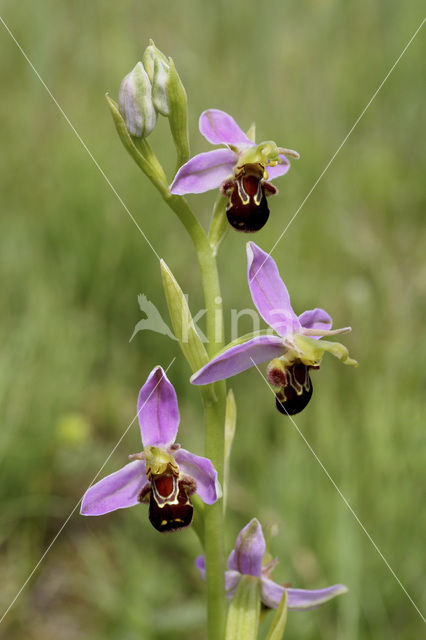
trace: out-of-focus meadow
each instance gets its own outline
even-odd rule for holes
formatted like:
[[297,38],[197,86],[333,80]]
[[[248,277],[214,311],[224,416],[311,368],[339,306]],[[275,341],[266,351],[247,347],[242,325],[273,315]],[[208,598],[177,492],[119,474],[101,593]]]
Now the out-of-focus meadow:
[[[182,422],[180,442],[202,454],[202,411],[198,391],[188,384],[189,370],[174,341],[147,331],[128,341],[142,315],[136,297],[143,292],[168,320],[157,259],[1,24],[1,219],[0,492],[0,615],[8,606],[135,415],[137,392],[155,364],[166,366],[177,356],[168,373],[179,394]],[[202,298],[195,256],[184,231],[121,146],[103,96],[108,89],[115,98],[121,79],[140,57],[149,37],[174,59],[189,95],[192,152],[209,150],[197,129],[198,114],[210,106],[230,111],[245,129],[256,120],[258,140],[271,138],[302,153],[271,202],[271,219],[254,241],[269,250],[420,23],[421,2],[270,1],[262,4],[239,1],[121,2],[38,0],[30,4],[5,0],[0,13],[158,253],[166,260],[190,298],[192,311],[202,308]],[[425,532],[422,495],[425,464],[424,425],[421,420],[426,354],[424,335],[424,143],[423,134],[425,30],[417,37],[273,253],[298,311],[322,305],[334,316],[336,326],[351,324],[354,332],[344,340],[361,366],[355,371],[328,357],[313,378],[315,396],[295,421],[418,606],[424,607],[423,558]],[[230,551],[238,531],[252,516],[281,528],[271,551],[282,558],[275,579],[303,588],[317,588],[340,581],[348,585],[350,593],[316,611],[289,615],[288,638],[412,639],[421,637],[422,620],[292,424],[275,410],[272,396],[254,369],[231,380],[238,404],[238,425],[233,455],[226,541]],[[163,537],[150,527],[143,506],[92,519],[74,513],[0,626],[0,638],[42,640],[204,638],[204,586],[193,567],[199,544],[191,530]],[[220,260],[228,328],[231,310],[252,307],[245,276],[245,236],[232,232],[221,247]],[[167,124],[163,119],[149,139],[172,177],[175,158]],[[128,453],[140,450],[139,430],[134,423],[108,462],[102,476],[125,464]],[[207,226],[214,193],[189,199]]]

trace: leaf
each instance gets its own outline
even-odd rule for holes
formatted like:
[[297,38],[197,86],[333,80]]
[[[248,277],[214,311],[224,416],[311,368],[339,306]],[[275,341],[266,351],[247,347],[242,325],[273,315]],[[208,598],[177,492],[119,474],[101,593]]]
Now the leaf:
[[259,578],[247,575],[242,575],[234,596],[229,607],[228,612],[225,636],[225,640],[257,640],[259,623],[260,609],[260,589]]
[[173,60],[170,57],[168,61],[170,66],[167,84],[167,93],[169,105],[169,124],[176,148],[178,158],[177,169],[189,160],[188,118],[187,111],[187,95],[184,87],[175,67]]
[[225,513],[226,508],[229,478],[229,469],[231,452],[236,426],[237,412],[235,398],[232,389],[228,393],[226,402],[225,425],[225,437],[224,460],[223,498],[223,508]]
[[266,640],[282,640],[285,630],[287,619],[287,592],[285,589],[284,592],[271,624]]

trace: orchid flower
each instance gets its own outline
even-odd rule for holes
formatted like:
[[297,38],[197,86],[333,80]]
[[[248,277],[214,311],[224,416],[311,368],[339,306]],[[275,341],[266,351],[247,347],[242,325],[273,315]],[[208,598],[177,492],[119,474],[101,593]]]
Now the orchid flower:
[[276,187],[266,181],[288,173],[290,165],[286,155],[299,158],[299,154],[292,150],[279,147],[272,141],[263,142],[257,145],[252,139],[254,135],[254,129],[246,135],[231,116],[222,110],[210,109],[201,114],[199,122],[199,131],[212,145],[225,145],[226,149],[217,149],[196,155],[179,169],[170,188],[171,193],[178,195],[193,193],[202,193],[220,187],[222,193],[228,197],[227,214],[228,220],[233,227],[240,231],[253,232],[263,227],[269,216],[269,209],[265,197],[277,193]]
[[[262,528],[258,520],[254,517],[240,532],[237,537],[235,547],[228,558],[228,569],[225,574],[225,585],[227,597],[232,598],[242,576],[247,575],[258,578],[260,582],[261,603],[268,608],[277,608],[285,590],[287,594],[287,604],[289,610],[305,610],[314,608],[341,594],[346,593],[347,589],[344,585],[340,584],[317,590],[294,589],[278,584],[272,580],[272,571],[279,562],[278,558],[272,559],[266,551],[266,545]],[[205,563],[203,555],[196,558],[196,566],[204,580],[205,578]]]
[[176,394],[174,389],[162,368],[158,366],[151,373],[139,394],[137,408],[144,451],[128,456],[132,461],[116,472],[108,476],[89,488],[82,499],[81,515],[101,515],[119,509],[134,506],[141,502],[149,503],[149,520],[158,531],[173,531],[187,526],[192,522],[193,508],[189,496],[195,492],[207,504],[213,504],[220,496],[220,486],[217,479],[217,473],[212,464],[207,458],[200,457],[180,447],[175,441],[180,420]]
[[263,319],[271,326],[265,334],[234,341],[217,356],[192,376],[191,382],[196,385],[203,385],[233,376],[249,368],[270,360],[267,371],[268,379],[276,394],[276,406],[281,413],[293,415],[305,408],[312,395],[312,385],[309,373],[309,369],[318,369],[324,352],[328,351],[347,365],[357,365],[357,362],[349,357],[348,351],[344,345],[318,338],[351,331],[350,327],[332,330],[332,320],[327,312],[319,308],[308,310],[298,316],[293,311],[287,289],[279,274],[276,262],[253,242],[248,242],[247,247],[248,269],[248,282],[253,301]]

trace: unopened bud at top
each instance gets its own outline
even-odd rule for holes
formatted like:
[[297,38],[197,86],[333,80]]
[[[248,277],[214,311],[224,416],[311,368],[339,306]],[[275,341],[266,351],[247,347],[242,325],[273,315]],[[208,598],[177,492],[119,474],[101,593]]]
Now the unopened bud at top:
[[152,97],[154,106],[157,112],[167,117],[169,116],[169,106],[168,91],[167,87],[169,78],[170,66],[168,59],[154,44],[152,40],[146,49],[143,56],[143,64],[152,85]]
[[185,90],[171,58],[167,58],[154,44],[152,39],[143,56],[143,64],[152,86],[152,98],[154,106],[157,112],[167,117],[178,155],[178,166],[184,164],[189,158],[188,126],[187,121],[187,98]]
[[161,114],[168,117],[170,112],[169,107],[168,91],[167,87],[169,78],[170,66],[159,59],[155,59],[154,74],[152,89],[152,98],[155,109]]
[[152,85],[154,80],[155,66],[155,62],[157,61],[164,64],[168,67],[169,65],[167,57],[157,48],[151,39],[149,46],[145,49],[142,60],[144,68],[148,75],[148,76]]
[[125,121],[126,127],[131,135],[140,138],[146,137],[151,133],[155,126],[157,117],[152,98],[152,86],[148,75],[141,62],[138,62],[134,68],[122,81],[119,92],[119,105],[120,111]]

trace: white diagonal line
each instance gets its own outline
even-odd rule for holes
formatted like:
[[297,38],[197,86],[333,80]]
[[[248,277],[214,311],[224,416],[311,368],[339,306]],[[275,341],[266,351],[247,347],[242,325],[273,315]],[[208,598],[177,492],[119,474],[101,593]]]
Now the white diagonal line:
[[[55,536],[48,546],[39,560],[32,570],[23,584],[5,611],[0,619],[0,625],[19,597],[24,589],[43,561],[72,517],[82,501],[84,495],[97,479],[104,468],[124,438],[146,404],[162,380],[160,379],[142,406],[139,408],[137,413],[129,424],[116,444],[94,477],[84,493],[76,504]],[[174,357],[166,369],[165,374],[170,369],[176,358]]]
[[124,209],[156,256],[159,261],[160,257],[132,214],[104,171],[99,164],[88,147],[79,134],[61,106],[56,99],[35,67],[22,47],[19,43],[2,17],[0,15],[0,20],[6,30],[37,77],[60,112],[89,156],[104,179]]
[[[288,223],[270,250],[268,255],[270,256],[277,246],[313,192],[316,188],[331,165],[359,123],[398,64],[422,28],[426,20],[426,18],[424,18],[405,46],[400,54],[389,70],[385,77],[380,84],[358,117],[345,137],[308,193],[305,197]],[[256,272],[250,281],[251,283],[257,274],[266,262],[267,258],[265,259]]]
[[[323,471],[363,531],[399,585],[411,603],[418,613],[425,624],[426,624],[426,619],[419,608],[416,604],[387,560],[367,530],[350,504],[330,474],[327,470],[315,451],[299,428],[291,415],[286,411],[287,416],[289,418],[306,445],[321,467]],[[252,358],[251,359],[253,364],[256,368],[262,378],[275,397],[275,393],[272,387]],[[286,409],[281,405],[284,410]]]

